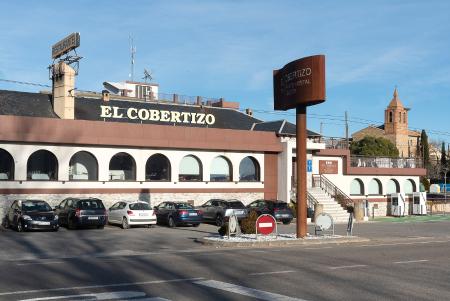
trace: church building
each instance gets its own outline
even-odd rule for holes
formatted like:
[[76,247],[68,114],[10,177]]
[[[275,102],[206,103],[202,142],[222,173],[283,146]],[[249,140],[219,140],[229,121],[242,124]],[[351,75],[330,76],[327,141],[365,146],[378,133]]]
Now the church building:
[[395,88],[393,98],[386,109],[384,117],[384,124],[379,126],[371,125],[352,134],[353,141],[358,141],[367,136],[380,137],[390,140],[398,149],[400,157],[416,157],[418,146],[420,142],[420,132],[408,129],[408,112],[410,109],[405,107],[399,98],[397,88]]

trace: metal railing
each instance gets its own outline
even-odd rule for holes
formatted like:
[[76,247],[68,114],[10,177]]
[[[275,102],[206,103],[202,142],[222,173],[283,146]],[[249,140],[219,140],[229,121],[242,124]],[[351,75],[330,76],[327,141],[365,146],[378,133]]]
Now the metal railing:
[[354,201],[348,196],[340,189],[328,179],[323,175],[313,175],[313,187],[319,187],[333,198],[345,209],[349,207],[353,207]]
[[318,204],[318,202],[316,198],[308,191],[307,192],[307,204],[308,208],[310,208],[314,209],[315,204]]
[[220,102],[223,99],[217,98],[206,97],[200,96],[194,96],[182,95],[171,93],[153,93],[153,92],[143,98],[136,98],[137,100],[146,101],[156,102],[175,103],[190,105],[202,105],[211,106],[216,103]]
[[355,156],[352,155],[350,158],[350,163],[351,167],[363,167],[386,168],[422,168],[422,160],[415,158],[404,158],[382,157],[377,157]]

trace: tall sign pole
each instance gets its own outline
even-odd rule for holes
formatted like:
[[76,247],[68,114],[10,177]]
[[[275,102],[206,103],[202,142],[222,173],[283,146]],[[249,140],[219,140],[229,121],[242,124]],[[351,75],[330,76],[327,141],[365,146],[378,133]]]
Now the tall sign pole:
[[306,178],[307,170],[306,166],[307,152],[306,148],[307,144],[306,112],[307,106],[318,104],[324,102],[326,97],[325,88],[325,55],[316,55],[296,60],[285,65],[282,69],[274,70],[274,110],[281,110],[296,109],[296,146],[297,168],[297,238],[304,238],[307,233],[307,183]]

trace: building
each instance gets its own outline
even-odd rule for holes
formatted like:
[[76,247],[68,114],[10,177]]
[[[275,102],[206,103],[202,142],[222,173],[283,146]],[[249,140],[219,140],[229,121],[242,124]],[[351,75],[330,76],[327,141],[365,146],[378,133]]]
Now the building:
[[[14,91],[0,90],[0,215],[16,198],[38,198],[47,200],[53,206],[69,196],[100,197],[108,207],[118,200],[145,200],[154,206],[165,200],[191,201],[198,206],[212,198],[236,198],[248,203],[260,198],[277,199],[288,202],[294,199],[296,178],[295,125],[286,121],[264,121],[254,117],[251,110],[240,111],[238,103],[217,99],[164,94],[154,89],[157,84],[135,83],[106,83],[103,93],[74,93],[74,73],[70,66],[60,62],[54,68],[52,92],[29,93]],[[318,195],[331,187],[354,201],[365,200],[380,204],[377,215],[389,214],[389,193],[403,193],[406,198],[419,189],[419,176],[426,173],[414,159],[407,161],[386,162],[389,158],[352,158],[347,150],[328,149],[317,133],[309,131],[307,147],[308,171],[306,175],[309,189],[308,198],[310,206],[323,200]],[[327,193],[335,206],[324,209],[336,215],[336,221],[342,221],[348,216],[339,204],[337,196]],[[133,97],[123,91],[133,90],[130,86],[135,87]],[[378,167],[371,165],[377,161]]]
[[418,155],[417,151],[420,144],[420,132],[408,129],[408,114],[409,108],[405,108],[398,96],[397,88],[395,88],[392,99],[385,111],[384,118],[384,124],[379,126],[369,126],[352,134],[353,141],[358,141],[362,139],[366,136],[381,137],[389,140],[398,148],[400,157],[415,157]]

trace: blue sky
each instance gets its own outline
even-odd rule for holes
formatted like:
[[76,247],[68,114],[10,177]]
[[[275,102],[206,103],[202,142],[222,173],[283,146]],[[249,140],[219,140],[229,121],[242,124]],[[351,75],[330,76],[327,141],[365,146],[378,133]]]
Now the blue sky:
[[[241,109],[250,108],[256,110],[256,116],[266,120],[285,119],[294,121],[294,111],[273,112],[272,71],[295,59],[315,54],[325,54],[327,62],[327,102],[309,108],[308,128],[318,132],[323,122],[323,134],[329,136],[344,136],[343,116],[345,111],[349,113],[351,133],[372,123],[382,123],[385,108],[391,99],[394,87],[398,87],[400,98],[406,107],[410,107],[409,120],[410,127],[427,130],[433,140],[450,142],[450,38],[450,1],[297,1],[167,1],[68,1],[53,1],[1,1],[0,9],[0,78],[49,84],[47,67],[50,63],[51,45],[71,32],[81,32],[81,46],[78,52],[83,57],[76,85],[78,89],[100,91],[104,81],[126,81],[130,72],[128,36],[132,33],[137,50],[136,57],[135,79],[141,79],[144,67],[153,70],[154,81],[160,83],[160,92],[219,97],[240,102]],[[37,87],[0,83],[0,89],[36,91]]]

